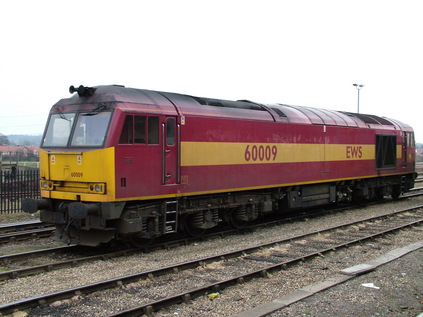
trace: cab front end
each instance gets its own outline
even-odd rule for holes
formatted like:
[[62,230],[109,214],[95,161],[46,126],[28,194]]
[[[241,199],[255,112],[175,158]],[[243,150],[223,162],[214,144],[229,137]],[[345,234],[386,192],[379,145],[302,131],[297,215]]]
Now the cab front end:
[[94,246],[111,241],[116,235],[116,226],[112,223],[120,217],[125,204],[115,200],[114,155],[115,147],[105,147],[106,139],[113,113],[109,108],[95,106],[87,107],[71,108],[66,112],[54,106],[49,118],[40,149],[40,187],[41,199],[24,199],[22,206],[23,211],[34,213],[40,210],[40,221],[57,225],[56,235],[62,242]]

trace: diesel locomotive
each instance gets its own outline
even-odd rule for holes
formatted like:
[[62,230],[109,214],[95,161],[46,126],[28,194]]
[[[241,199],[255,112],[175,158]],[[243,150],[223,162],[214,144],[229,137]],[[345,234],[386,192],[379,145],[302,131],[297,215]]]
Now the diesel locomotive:
[[262,216],[333,203],[379,199],[390,194],[394,199],[413,188],[415,177],[415,145],[413,128],[399,121],[377,116],[280,104],[262,104],[245,100],[233,101],[196,97],[188,95],[130,88],[114,85],[108,86],[86,87],[82,86],[70,88],[71,97],[59,101],[51,108],[40,148],[40,177],[41,199],[25,199],[22,204],[24,211],[31,213],[39,211],[42,222],[55,224],[58,238],[68,243],[95,246],[117,240],[145,243],[157,237],[177,232],[198,235],[222,222],[241,228]]

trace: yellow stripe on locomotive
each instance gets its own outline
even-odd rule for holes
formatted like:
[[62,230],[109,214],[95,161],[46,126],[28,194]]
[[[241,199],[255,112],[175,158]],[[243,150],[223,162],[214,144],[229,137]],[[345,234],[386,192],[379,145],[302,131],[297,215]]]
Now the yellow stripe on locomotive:
[[[253,164],[286,163],[323,162],[353,160],[375,160],[375,144],[309,144],[287,143],[243,143],[239,142],[235,143],[227,142],[181,142],[181,166],[207,166],[226,165]],[[398,144],[396,154],[397,158],[401,158],[401,146]]]

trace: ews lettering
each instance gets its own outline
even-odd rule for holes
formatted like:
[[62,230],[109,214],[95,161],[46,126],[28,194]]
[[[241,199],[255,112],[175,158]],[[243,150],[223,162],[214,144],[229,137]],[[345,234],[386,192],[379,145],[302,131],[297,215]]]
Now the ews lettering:
[[351,158],[362,158],[362,146],[347,146],[346,149],[346,158],[350,159]]

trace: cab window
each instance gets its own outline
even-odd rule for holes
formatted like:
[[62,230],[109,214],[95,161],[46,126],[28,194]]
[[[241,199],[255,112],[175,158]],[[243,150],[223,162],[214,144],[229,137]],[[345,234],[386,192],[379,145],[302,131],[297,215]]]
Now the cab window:
[[119,141],[119,144],[132,144],[132,140],[133,122],[133,116],[126,116],[125,120],[121,133]]
[[159,118],[154,116],[146,116],[126,115],[124,123],[121,132],[119,140],[119,144],[159,144]]
[[175,120],[171,118],[168,118],[166,122],[167,129],[166,130],[167,135],[166,140],[167,145],[169,146],[173,146],[175,143]]
[[72,138],[70,146],[101,146],[105,139],[107,132],[108,125],[111,117],[111,112],[102,112],[97,114],[85,113],[80,113],[75,124]]
[[141,144],[145,144],[146,142],[146,117],[142,116],[135,116],[134,119],[134,143]]
[[159,118],[157,117],[148,117],[148,144],[159,144]]

